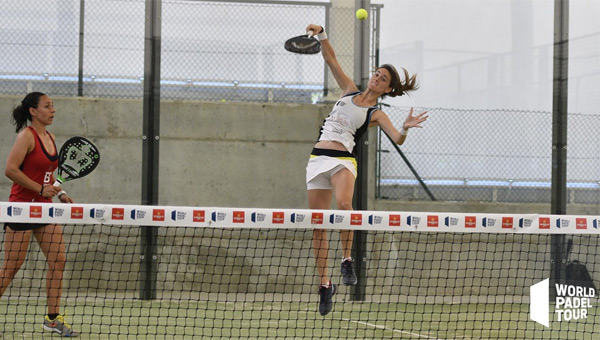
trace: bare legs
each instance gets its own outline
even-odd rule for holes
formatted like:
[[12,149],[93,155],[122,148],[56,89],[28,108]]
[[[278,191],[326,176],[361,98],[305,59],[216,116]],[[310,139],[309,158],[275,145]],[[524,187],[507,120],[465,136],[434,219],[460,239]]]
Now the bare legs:
[[[318,189],[308,190],[309,208],[325,210],[330,209],[334,191],[336,196],[336,204],[338,210],[352,210],[352,201],[355,179],[353,174],[347,169],[342,169],[333,175],[331,179],[333,190],[329,189]],[[327,234],[327,230],[321,229],[315,229],[313,232],[313,251],[316,261],[317,270],[320,277],[320,284],[326,284],[330,281],[327,270],[328,266],[328,256],[329,248]],[[349,258],[351,254],[353,238],[353,230],[341,230],[340,235],[344,258]]]
[[66,261],[65,249],[62,229],[60,225],[48,225],[45,227],[34,230],[34,234],[42,250],[46,256],[48,265],[46,280],[46,290],[48,298],[48,314],[58,314],[59,312],[62,289],[62,283],[63,273]]
[[2,296],[25,260],[32,233],[40,246],[47,260],[46,288],[48,308],[48,314],[58,314],[62,289],[62,280],[66,259],[64,241],[61,227],[58,225],[49,225],[30,231],[15,231],[7,227],[5,230],[5,237],[4,244],[5,258],[4,263],[0,271],[0,296]]
[[22,265],[26,257],[29,244],[32,232],[30,231],[14,231],[6,226],[5,230],[4,241],[4,248],[5,256],[3,265],[0,271],[0,296],[2,296],[7,288]]

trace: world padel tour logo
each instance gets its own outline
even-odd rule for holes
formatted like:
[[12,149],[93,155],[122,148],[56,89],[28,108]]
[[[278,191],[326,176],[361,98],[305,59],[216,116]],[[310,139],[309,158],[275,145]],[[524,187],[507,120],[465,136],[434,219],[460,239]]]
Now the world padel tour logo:
[[145,210],[136,209],[132,209],[130,213],[130,216],[132,220],[136,220],[143,219],[145,218],[146,212]]
[[421,217],[417,216],[407,216],[406,220],[406,224],[409,226],[413,226],[417,227],[419,226],[421,221]]
[[486,228],[494,228],[496,225],[496,220],[495,218],[485,217],[482,220],[482,226]]
[[329,220],[330,223],[332,224],[336,224],[343,223],[344,219],[344,217],[343,215],[331,214]]
[[105,210],[104,209],[96,208],[91,208],[89,212],[89,216],[94,219],[100,219],[100,220],[104,219]]
[[[290,221],[293,223],[302,223],[306,217],[306,215],[297,213],[292,213],[290,216]],[[321,223],[322,221],[322,216],[321,218]]]
[[211,219],[213,222],[224,221],[227,215],[227,213],[225,212],[218,212],[216,211],[211,213]]
[[370,215],[368,218],[368,223],[371,225],[377,225],[382,224],[383,218],[383,216],[377,215]]
[[533,223],[533,220],[531,219],[525,218],[521,218],[520,220],[519,218],[518,224],[520,228],[528,228],[532,227]]
[[572,222],[568,219],[564,219],[558,218],[555,223],[556,223],[556,227],[562,229],[568,229],[570,226],[570,222]]
[[444,218],[444,225],[447,227],[453,227],[458,226],[459,222],[459,219],[455,217],[447,216],[445,217]]
[[53,207],[49,209],[49,216],[54,218],[55,217],[61,217],[65,214],[65,210],[61,208],[57,208]]
[[549,284],[549,279],[546,279],[530,287],[530,319],[550,328],[550,320],[553,319],[560,322],[587,319],[588,313],[588,309],[593,307],[591,299],[596,297],[596,292],[594,288],[562,284],[555,284],[556,292],[556,296],[554,304],[554,318],[550,318],[549,305],[550,307]]
[[173,210],[171,213],[171,220],[176,221],[186,220],[187,213],[184,211]]
[[258,222],[264,222],[266,217],[266,214],[254,212],[251,215],[251,221],[255,223]]
[[7,207],[7,215],[10,216],[14,217],[21,216],[23,212],[23,209],[19,207],[16,207],[11,206]]

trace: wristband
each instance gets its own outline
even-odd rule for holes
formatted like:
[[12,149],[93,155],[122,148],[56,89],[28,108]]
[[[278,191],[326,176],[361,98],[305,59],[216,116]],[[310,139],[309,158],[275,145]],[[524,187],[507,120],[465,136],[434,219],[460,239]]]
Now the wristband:
[[317,36],[318,40],[322,41],[323,40],[327,40],[328,38],[326,33],[324,29],[323,30],[323,31],[317,34]]
[[62,190],[58,193],[57,197],[60,199],[62,195],[64,195],[67,193],[63,190]]
[[400,132],[401,135],[406,136],[408,132],[408,130],[403,128],[402,128]]
[[42,185],[41,189],[39,193],[39,195],[43,197],[43,190],[45,186],[46,185]]

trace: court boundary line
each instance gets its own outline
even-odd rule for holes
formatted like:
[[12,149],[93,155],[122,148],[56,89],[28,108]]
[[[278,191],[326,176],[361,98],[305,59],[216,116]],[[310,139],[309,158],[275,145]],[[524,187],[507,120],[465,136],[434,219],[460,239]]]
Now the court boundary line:
[[[412,333],[407,331],[399,330],[382,326],[375,324],[343,318],[342,320],[357,323],[366,325],[385,330],[388,330],[393,332],[397,332],[413,336],[422,337],[433,340],[455,340],[458,338],[442,338],[432,337],[428,335],[425,335],[417,333]],[[464,335],[459,337],[459,339],[473,339],[470,337],[465,337]],[[484,340],[489,340],[486,338],[481,338]]]
[[383,326],[371,323],[360,321],[358,321],[350,319],[342,318],[342,320],[359,324],[361,324],[380,329],[386,330],[403,334],[408,335],[415,336],[420,338],[424,338],[434,340],[447,340],[442,338],[432,337],[428,335],[419,334],[393,328],[390,328]]

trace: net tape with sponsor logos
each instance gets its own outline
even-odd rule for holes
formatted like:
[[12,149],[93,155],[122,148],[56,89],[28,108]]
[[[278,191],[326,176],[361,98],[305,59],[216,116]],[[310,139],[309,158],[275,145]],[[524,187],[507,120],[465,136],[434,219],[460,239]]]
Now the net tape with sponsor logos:
[[367,230],[389,231],[396,228],[405,231],[450,232],[465,232],[577,234],[597,234],[600,226],[600,216],[578,215],[504,214],[480,213],[450,213],[387,211],[363,211],[245,208],[167,206],[92,204],[62,204],[58,203],[38,204],[10,202],[0,202],[0,222],[33,223],[85,224],[163,226],[203,227],[220,228],[309,228]]

